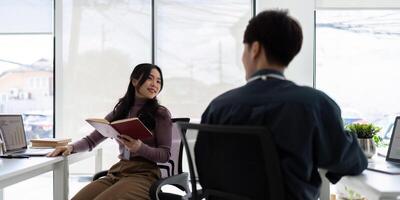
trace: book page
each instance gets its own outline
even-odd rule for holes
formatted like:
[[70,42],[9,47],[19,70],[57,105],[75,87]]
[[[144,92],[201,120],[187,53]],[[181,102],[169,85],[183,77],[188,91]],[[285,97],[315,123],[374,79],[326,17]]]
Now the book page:
[[115,138],[120,134],[109,124],[108,123],[106,124],[102,122],[101,122],[86,120],[89,124],[93,126],[99,133],[106,137]]
[[38,139],[30,139],[31,142],[38,143],[59,143],[70,142],[72,141],[71,138],[42,138]]
[[90,119],[86,119],[86,121],[90,121],[102,123],[106,124],[110,124],[109,123],[106,119],[96,118],[88,118]]
[[124,122],[130,121],[139,120],[139,119],[135,117],[136,118],[130,118],[118,120],[111,122],[111,124],[123,123]]

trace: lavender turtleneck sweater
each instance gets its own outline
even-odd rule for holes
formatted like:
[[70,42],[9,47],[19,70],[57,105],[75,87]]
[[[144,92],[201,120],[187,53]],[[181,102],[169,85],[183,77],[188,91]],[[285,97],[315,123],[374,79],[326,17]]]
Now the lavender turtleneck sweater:
[[[146,139],[142,141],[142,145],[136,153],[130,152],[125,148],[123,144],[115,140],[119,145],[119,152],[120,150],[119,158],[125,160],[129,160],[133,158],[138,156],[143,157],[151,161],[156,162],[167,162],[170,157],[171,139],[171,135],[172,125],[170,112],[164,107],[160,107],[157,112],[156,121],[156,126],[153,132],[153,137]],[[73,152],[91,151],[93,148],[106,139],[106,138],[97,131],[94,131],[87,136],[77,141],[72,144],[73,148]],[[135,101],[135,105],[130,109],[128,118],[137,116],[137,113],[144,104],[144,100],[136,99]],[[112,112],[105,117],[109,121],[112,117]]]

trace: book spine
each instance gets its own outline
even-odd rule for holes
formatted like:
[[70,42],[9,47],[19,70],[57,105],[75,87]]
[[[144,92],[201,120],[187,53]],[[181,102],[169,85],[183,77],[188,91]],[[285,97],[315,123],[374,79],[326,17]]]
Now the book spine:
[[38,143],[32,142],[32,147],[49,147],[54,148],[58,146],[64,146],[68,144],[69,143]]

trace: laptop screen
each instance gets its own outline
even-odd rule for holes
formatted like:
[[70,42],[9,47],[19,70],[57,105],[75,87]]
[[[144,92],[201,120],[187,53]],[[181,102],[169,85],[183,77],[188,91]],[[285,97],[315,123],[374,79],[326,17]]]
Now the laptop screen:
[[20,115],[0,115],[0,136],[1,138],[4,142],[5,146],[5,150],[8,151],[16,150],[26,148],[27,146],[22,118],[22,116]]
[[398,116],[395,121],[393,131],[391,138],[387,156],[387,160],[396,161],[400,161],[400,116]]

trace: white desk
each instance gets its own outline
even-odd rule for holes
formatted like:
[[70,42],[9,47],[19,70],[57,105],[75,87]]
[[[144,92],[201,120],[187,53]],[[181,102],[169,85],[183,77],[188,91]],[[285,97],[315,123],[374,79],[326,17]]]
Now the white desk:
[[[346,193],[345,187],[346,187],[360,194],[365,197],[369,200],[389,200],[387,199],[396,200],[400,200],[400,175],[393,175],[366,170],[360,175],[356,176],[350,176],[344,177],[338,182],[336,186],[336,190],[340,193]],[[372,158],[374,162],[384,162],[384,158],[376,155]]]
[[90,157],[95,156],[95,173],[101,170],[102,155],[102,151],[100,148],[89,152],[73,154],[67,157],[55,157],[51,158],[45,157],[33,157],[26,159],[0,159],[0,200],[4,199],[2,190],[3,188],[19,182],[36,176],[53,170],[53,200],[64,200],[68,199],[69,185],[68,186],[69,178],[69,164],[77,162]]

